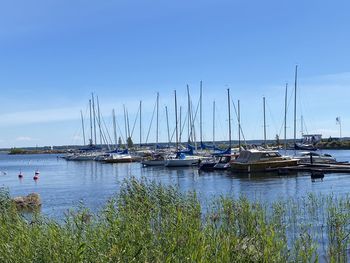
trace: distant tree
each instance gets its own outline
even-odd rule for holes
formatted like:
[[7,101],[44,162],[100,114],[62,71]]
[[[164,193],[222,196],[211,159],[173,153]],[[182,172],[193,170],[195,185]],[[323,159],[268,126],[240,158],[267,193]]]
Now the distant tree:
[[128,148],[132,148],[133,146],[134,145],[131,137],[129,137],[128,136],[127,141]]
[[277,133],[275,137],[276,141],[276,145],[280,145],[280,141],[279,136]]

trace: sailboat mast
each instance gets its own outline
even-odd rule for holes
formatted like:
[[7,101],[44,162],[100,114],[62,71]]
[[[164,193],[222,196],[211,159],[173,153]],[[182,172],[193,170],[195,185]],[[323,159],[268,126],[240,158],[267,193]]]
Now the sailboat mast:
[[265,105],[265,97],[263,97],[263,108],[264,124],[264,145],[266,148],[266,120]]
[[177,113],[177,103],[176,90],[174,91],[175,97],[175,115],[176,131],[176,148],[178,151],[178,128]]
[[288,83],[286,83],[285,92],[285,104],[284,121],[284,148],[286,152],[287,149],[287,140],[286,136],[287,130],[287,101],[288,87]]
[[89,101],[90,117],[90,140],[89,144],[92,145],[93,143],[93,131],[92,116],[92,107],[91,103],[92,105],[91,98]]
[[129,117],[128,113],[128,109],[126,109],[127,124],[128,138],[130,138],[131,137],[130,132]]
[[294,147],[296,144],[296,117],[297,111],[296,107],[297,93],[297,73],[298,65],[296,65],[295,70],[295,77],[294,94]]
[[170,148],[170,136],[169,125],[168,114],[168,110],[166,105],[165,107],[166,113],[167,127],[168,142]]
[[112,112],[113,122],[113,129],[115,144],[116,148],[118,148],[118,142],[116,128],[116,120],[115,115],[115,111],[113,108]]
[[191,107],[191,103],[189,89],[189,85],[187,85],[188,104],[188,141],[190,144],[192,137],[192,120]]
[[203,141],[203,137],[202,122],[202,81],[200,81],[200,142],[202,146]]
[[159,134],[159,93],[157,93],[157,107],[156,105],[157,109],[156,117],[157,119],[156,134],[156,148],[158,144]]
[[95,107],[94,96],[92,92],[92,105],[93,115],[93,119],[94,135],[94,143],[97,144],[96,133],[96,114]]
[[231,118],[230,103],[230,89],[227,89],[228,101],[228,113],[229,121],[228,119],[229,125],[229,148],[230,150],[232,146],[231,143]]
[[215,146],[215,99],[213,102],[213,146]]
[[83,138],[84,146],[86,145],[85,136],[85,135],[84,120],[82,110],[80,111],[81,115],[82,127],[83,134]]
[[101,120],[100,106],[99,103],[99,98],[97,95],[97,107],[98,117],[97,119],[99,128],[100,142],[101,148],[102,146],[102,135]]
[[240,152],[241,146],[241,130],[240,115],[240,100],[238,100],[238,136],[239,150]]
[[128,148],[127,143],[128,134],[127,129],[127,125],[126,112],[125,105],[123,105],[124,114],[124,118],[125,132],[125,139],[126,137],[125,141],[125,145],[127,149]]
[[140,147],[141,149],[142,139],[142,121],[141,116],[142,118],[142,102],[141,100],[139,105],[140,109],[140,118],[139,122],[140,130]]
[[179,112],[180,110],[179,115],[179,121],[180,127],[179,138],[179,142],[181,145],[182,130],[182,106],[180,106]]

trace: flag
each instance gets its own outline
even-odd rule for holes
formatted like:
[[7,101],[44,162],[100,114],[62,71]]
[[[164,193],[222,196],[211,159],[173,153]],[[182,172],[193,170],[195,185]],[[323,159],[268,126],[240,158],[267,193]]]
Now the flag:
[[336,124],[340,124],[341,120],[340,121],[340,117],[336,117]]

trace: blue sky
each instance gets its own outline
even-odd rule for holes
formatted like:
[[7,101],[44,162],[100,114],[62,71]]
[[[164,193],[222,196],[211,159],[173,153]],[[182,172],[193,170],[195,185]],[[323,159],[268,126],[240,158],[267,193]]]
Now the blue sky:
[[[233,100],[241,99],[242,126],[246,139],[258,139],[263,137],[262,96],[267,98],[267,110],[268,138],[272,139],[279,132],[283,120],[285,83],[289,82],[289,92],[293,89],[295,63],[299,65],[298,120],[303,114],[308,133],[322,133],[324,137],[339,136],[339,129],[334,120],[339,115],[342,121],[343,136],[349,136],[350,121],[348,103],[350,80],[350,36],[348,32],[350,4],[345,1],[149,1],[29,1],[0,1],[0,147],[47,145],[81,144],[80,109],[85,112],[91,92],[99,96],[103,116],[111,129],[111,110],[116,109],[119,125],[123,124],[123,103],[128,108],[131,124],[135,117],[139,100],[143,100],[143,141],[146,136],[157,92],[159,92],[161,109],[160,140],[167,141],[164,107],[168,105],[171,129],[174,125],[173,93],[176,88],[180,105],[186,106],[186,83],[190,86],[193,104],[198,103],[199,81],[203,80],[204,128],[204,139],[212,139],[212,103],[215,98],[217,105],[216,138],[227,139],[227,118],[226,89],[230,88]],[[292,108],[288,110],[288,137],[293,137]],[[237,123],[233,119],[233,139],[237,138]],[[153,141],[156,135],[153,126],[148,141]],[[134,131],[134,141],[138,142],[139,134]]]

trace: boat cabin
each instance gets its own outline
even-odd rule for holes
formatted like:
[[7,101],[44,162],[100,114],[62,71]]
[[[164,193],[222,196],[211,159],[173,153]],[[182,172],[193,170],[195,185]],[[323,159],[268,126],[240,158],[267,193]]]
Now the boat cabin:
[[257,162],[262,161],[272,161],[276,159],[278,159],[277,160],[282,158],[281,154],[277,151],[270,151],[250,150],[244,150],[246,151],[241,151],[237,159],[236,158],[236,162],[245,163]]

